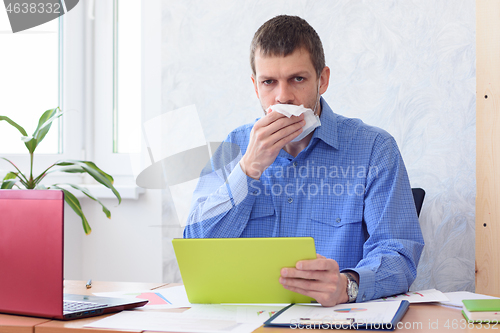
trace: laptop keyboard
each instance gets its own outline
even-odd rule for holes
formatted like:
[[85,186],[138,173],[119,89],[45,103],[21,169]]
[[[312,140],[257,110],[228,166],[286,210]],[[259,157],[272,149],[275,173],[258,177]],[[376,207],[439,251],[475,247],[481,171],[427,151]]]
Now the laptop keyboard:
[[84,311],[97,309],[102,308],[108,306],[108,304],[97,303],[93,302],[73,301],[69,301],[65,300],[64,302],[63,309],[64,312],[69,312]]

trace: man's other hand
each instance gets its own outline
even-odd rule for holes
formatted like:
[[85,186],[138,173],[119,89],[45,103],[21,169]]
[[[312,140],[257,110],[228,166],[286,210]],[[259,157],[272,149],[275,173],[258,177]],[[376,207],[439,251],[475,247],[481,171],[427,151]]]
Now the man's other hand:
[[240,161],[240,165],[243,171],[250,177],[258,180],[262,174],[275,160],[282,148],[293,140],[302,132],[302,128],[305,124],[304,118],[303,114],[297,117],[293,116],[289,118],[277,112],[270,112],[255,123],[250,134],[249,144],[246,152]]
[[324,306],[334,306],[338,304],[348,302],[347,287],[347,280],[346,276],[340,273],[338,264],[335,260],[325,258],[317,253],[317,259],[298,261],[295,268],[283,268],[281,271],[280,283],[287,289],[313,298],[319,303]]

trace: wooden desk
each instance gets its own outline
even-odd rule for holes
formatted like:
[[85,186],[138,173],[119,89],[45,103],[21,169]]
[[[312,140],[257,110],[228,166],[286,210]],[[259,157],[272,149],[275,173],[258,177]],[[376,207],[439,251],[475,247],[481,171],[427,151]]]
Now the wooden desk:
[[[107,282],[93,282],[91,290],[86,288],[86,281],[65,281],[64,284],[65,285],[64,292],[69,293],[89,295],[96,292],[105,292],[135,290],[151,290],[168,285],[164,283],[153,283]],[[28,333],[39,332],[34,327],[45,327],[40,331],[45,332],[57,332],[54,330],[44,330],[46,326],[40,326],[44,324],[49,326],[55,323],[68,323],[70,327],[73,322],[54,321],[49,319],[12,315],[0,314],[0,333]],[[96,318],[90,318],[92,322]],[[107,333],[114,331],[107,330]]]
[[[410,332],[435,333],[444,331],[463,332],[481,332],[487,330],[500,329],[500,325],[487,327],[479,324],[467,324],[459,309],[445,307],[435,304],[412,304],[394,332]],[[38,333],[92,333],[96,332],[105,333],[123,333],[123,331],[94,329],[82,327],[87,324],[109,315],[69,321],[60,321],[9,315],[0,315],[0,333],[19,333],[23,332]],[[65,281],[65,293],[90,294],[96,292],[118,291],[149,290],[166,288],[179,284],[125,283],[101,282],[94,282],[92,288],[87,290],[85,286],[86,281]],[[268,328],[260,327],[254,333],[289,333],[297,330],[277,328]],[[153,333],[152,331],[143,331],[142,332]],[[140,332],[142,331],[127,331],[128,332]],[[183,311],[175,309],[171,311]]]
[[29,317],[10,315],[0,314],[0,332],[5,333],[32,333],[35,326],[50,321],[47,319],[33,318]]

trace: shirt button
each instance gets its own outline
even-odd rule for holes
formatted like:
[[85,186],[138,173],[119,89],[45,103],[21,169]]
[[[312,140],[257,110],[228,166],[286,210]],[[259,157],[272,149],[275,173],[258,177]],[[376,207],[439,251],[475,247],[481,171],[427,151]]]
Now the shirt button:
[[257,194],[257,190],[256,189],[253,193],[255,196]]
[[338,217],[336,220],[337,223],[340,223],[341,221],[340,217],[339,219]]
[[297,162],[293,162],[293,166],[296,167],[297,166]]
[[365,301],[366,300],[366,296],[364,295],[363,294],[362,300]]
[[292,203],[293,202],[293,198],[289,197],[291,198],[288,198],[288,203]]

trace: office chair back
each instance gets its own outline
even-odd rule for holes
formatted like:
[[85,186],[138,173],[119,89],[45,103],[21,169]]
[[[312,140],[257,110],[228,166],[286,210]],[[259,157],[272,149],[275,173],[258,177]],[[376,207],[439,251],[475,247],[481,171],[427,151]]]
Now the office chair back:
[[412,192],[416,209],[417,213],[418,218],[420,214],[420,213],[423,203],[425,195],[425,191],[421,188],[412,188]]

